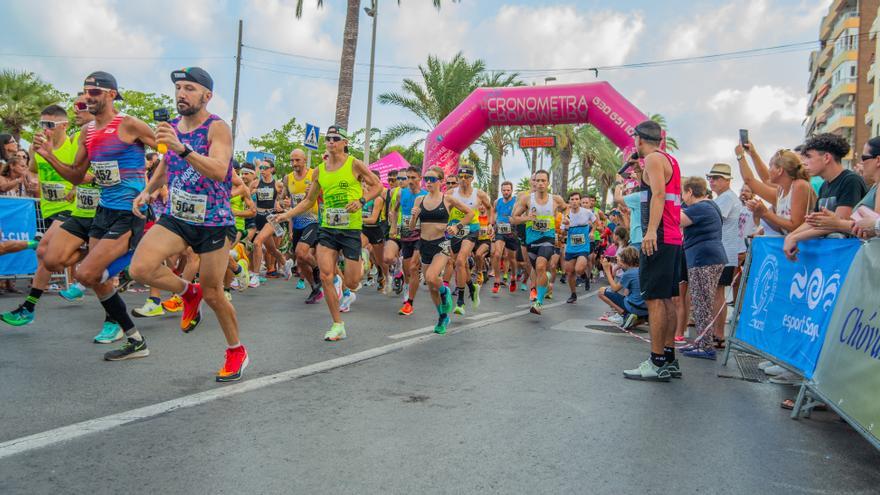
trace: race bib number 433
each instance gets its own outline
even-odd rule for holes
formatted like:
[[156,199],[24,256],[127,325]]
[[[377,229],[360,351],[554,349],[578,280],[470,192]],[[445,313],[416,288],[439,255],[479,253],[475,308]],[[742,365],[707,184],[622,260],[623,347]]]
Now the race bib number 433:
[[205,220],[207,201],[207,195],[192,194],[178,189],[173,189],[171,193],[171,212],[174,217],[182,220],[194,223],[203,223]]
[[115,186],[121,182],[120,173],[117,161],[113,161],[95,162],[91,162],[91,167],[95,177],[95,183],[100,186],[105,187]]

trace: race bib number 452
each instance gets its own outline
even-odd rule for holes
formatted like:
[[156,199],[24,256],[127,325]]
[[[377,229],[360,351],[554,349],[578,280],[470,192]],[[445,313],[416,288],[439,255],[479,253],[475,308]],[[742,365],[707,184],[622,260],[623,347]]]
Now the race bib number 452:
[[108,187],[120,184],[121,180],[118,162],[114,160],[115,161],[91,162],[91,167],[95,177],[95,183],[100,186],[104,187]]
[[171,193],[171,212],[174,217],[182,220],[194,223],[203,223],[205,220],[207,201],[207,195],[192,194],[178,189],[173,189]]

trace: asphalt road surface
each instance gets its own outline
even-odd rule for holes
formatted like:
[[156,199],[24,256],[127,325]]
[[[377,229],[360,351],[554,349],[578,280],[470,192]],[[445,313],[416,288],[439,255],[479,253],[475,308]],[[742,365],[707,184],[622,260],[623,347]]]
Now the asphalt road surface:
[[[325,305],[302,305],[307,294],[288,282],[270,281],[267,286],[234,295],[251,364],[241,383],[215,384],[213,375],[223,362],[224,340],[210,312],[196,331],[185,336],[178,328],[178,315],[136,320],[152,351],[147,359],[109,364],[100,358],[111,346],[91,344],[103,317],[93,295],[74,305],[48,294],[39,303],[36,323],[20,328],[0,326],[0,494],[235,493],[747,493],[864,494],[880,492],[880,454],[832,413],[814,412],[810,420],[791,421],[778,402],[795,395],[795,388],[718,377],[718,363],[682,358],[684,378],[667,384],[624,381],[620,371],[638,364],[648,354],[647,344],[595,320],[604,310],[596,297],[582,297],[574,306],[563,303],[568,291],[560,288],[541,318],[528,314],[526,293],[493,295],[484,287],[480,309],[454,318],[447,336],[430,333],[437,315],[423,291],[417,298],[413,317],[397,316],[399,301],[366,287],[346,318],[349,340],[332,344],[321,340],[330,323]],[[1,310],[14,309],[21,296],[2,296]],[[126,293],[130,307],[140,306],[146,293]]]

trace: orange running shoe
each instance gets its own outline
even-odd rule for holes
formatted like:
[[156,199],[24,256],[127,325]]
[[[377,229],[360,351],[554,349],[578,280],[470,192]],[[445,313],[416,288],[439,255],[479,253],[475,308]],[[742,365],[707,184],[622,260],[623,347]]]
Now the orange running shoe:
[[403,305],[399,311],[399,314],[402,315],[408,316],[412,314],[413,312],[413,308],[412,304],[408,301],[406,301]]
[[241,380],[242,373],[249,363],[249,359],[247,351],[243,345],[240,345],[234,349],[226,348],[225,362],[222,368],[217,372],[216,379],[217,382],[229,382]]
[[537,293],[536,288],[531,288],[530,291],[530,301],[536,301],[537,299]]
[[509,290],[511,293],[515,293],[517,289],[517,284],[516,279],[515,277],[511,279],[509,286]]
[[496,283],[493,284],[492,292],[493,294],[497,294],[498,293],[500,288],[500,284],[496,282]]
[[191,283],[185,292],[181,296],[183,303],[183,313],[181,319],[181,329],[184,333],[188,333],[195,329],[200,322],[201,316],[202,290],[200,284],[195,283]]
[[162,307],[167,311],[176,313],[182,311],[183,307],[183,303],[181,298],[177,295],[173,295],[161,303]]

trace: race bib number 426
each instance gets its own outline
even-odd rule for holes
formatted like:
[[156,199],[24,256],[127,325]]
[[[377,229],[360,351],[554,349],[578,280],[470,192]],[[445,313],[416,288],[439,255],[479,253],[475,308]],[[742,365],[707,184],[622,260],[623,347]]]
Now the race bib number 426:
[[79,210],[96,210],[100,197],[100,189],[90,188],[78,187],[76,193],[76,205]]
[[91,162],[91,167],[95,177],[95,183],[100,186],[105,187],[115,186],[121,182],[119,167],[118,162],[114,160],[115,161]]

